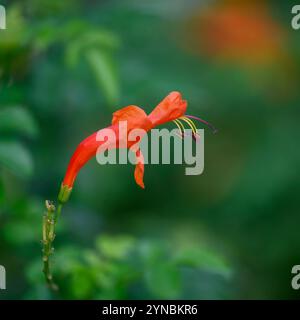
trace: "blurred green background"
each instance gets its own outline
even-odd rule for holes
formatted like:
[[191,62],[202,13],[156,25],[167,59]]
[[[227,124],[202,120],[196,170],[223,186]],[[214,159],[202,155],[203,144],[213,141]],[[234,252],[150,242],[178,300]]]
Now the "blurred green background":
[[[291,267],[300,263],[299,216],[300,159],[299,138],[300,31],[291,29],[291,11],[294,1],[272,1],[122,0],[118,1],[49,0],[1,1],[7,10],[7,29],[0,32],[0,264],[6,267],[7,290],[0,290],[0,299],[162,299],[246,299],[297,298],[300,294],[291,289]],[[93,159],[80,173],[70,201],[65,207],[58,225],[53,270],[61,291],[52,294],[45,285],[41,268],[41,230],[45,199],[55,199],[71,155],[78,143],[88,135],[110,123],[112,112],[129,104],[139,105],[149,113],[168,92],[178,89],[189,102],[188,111],[213,123],[220,130],[216,136],[205,130],[205,170],[201,176],[184,176],[184,165],[145,165],[145,191],[134,183],[132,165],[100,166]]]

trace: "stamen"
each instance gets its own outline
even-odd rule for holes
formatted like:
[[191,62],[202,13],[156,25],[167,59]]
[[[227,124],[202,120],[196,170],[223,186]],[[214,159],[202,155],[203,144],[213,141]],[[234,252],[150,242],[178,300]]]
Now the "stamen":
[[180,119],[186,122],[191,128],[193,133],[195,134],[197,133],[197,129],[194,123],[193,122],[193,121],[186,117],[181,117]]
[[181,135],[177,134],[177,135],[183,139],[184,135],[185,135],[184,131],[184,127],[183,124],[178,120],[177,119],[173,120],[173,121],[176,125],[181,133]]
[[197,131],[197,127],[196,126],[192,120],[186,117],[182,117],[179,119],[182,119],[184,121],[191,127],[192,131],[192,136],[195,141],[200,138],[200,137]]
[[193,119],[198,120],[198,121],[203,123],[209,127],[213,132],[214,134],[218,132],[218,129],[213,126],[213,125],[206,121],[200,118],[190,115],[184,115],[187,117],[191,119]]

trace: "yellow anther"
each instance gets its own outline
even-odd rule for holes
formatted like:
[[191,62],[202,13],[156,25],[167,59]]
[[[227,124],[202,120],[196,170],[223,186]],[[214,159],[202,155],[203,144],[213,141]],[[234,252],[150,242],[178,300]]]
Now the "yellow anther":
[[186,117],[181,117],[180,119],[186,122],[191,128],[193,133],[196,134],[197,134],[197,129],[193,121]]
[[179,130],[182,134],[183,137],[184,133],[184,128],[183,124],[178,120],[176,119],[172,121],[175,123]]

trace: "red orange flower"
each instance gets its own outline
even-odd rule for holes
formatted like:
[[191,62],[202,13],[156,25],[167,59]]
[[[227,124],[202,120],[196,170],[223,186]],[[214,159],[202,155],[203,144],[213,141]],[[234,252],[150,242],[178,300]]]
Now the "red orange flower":
[[[53,289],[57,289],[56,285],[53,281],[49,260],[53,252],[52,246],[55,236],[55,227],[59,216],[60,216],[63,204],[68,201],[77,175],[81,168],[93,157],[97,154],[99,148],[104,147],[104,151],[110,148],[122,148],[125,142],[126,148],[134,147],[135,154],[137,160],[134,175],[136,181],[138,185],[144,188],[143,175],[144,177],[144,159],[141,151],[138,145],[139,141],[132,141],[128,139],[128,134],[135,129],[143,129],[143,135],[156,126],[173,120],[184,136],[184,127],[180,120],[188,124],[192,129],[194,138],[197,134],[197,130],[191,118],[202,122],[210,126],[210,124],[199,118],[185,115],[187,106],[187,102],[183,100],[179,92],[171,92],[168,96],[164,98],[152,112],[148,115],[139,107],[132,105],[123,108],[117,111],[113,114],[112,123],[109,127],[98,131],[88,137],[79,144],[70,160],[65,176],[62,183],[58,197],[58,207],[56,208],[52,202],[46,200],[46,207],[47,211],[44,217],[43,224],[43,271],[48,285]],[[104,141],[97,139],[99,133],[107,129],[112,130],[116,140],[112,143],[109,141]],[[126,131],[119,125],[123,122],[126,122]],[[108,142],[108,146],[103,144]],[[141,139],[141,135],[137,138]]]
[[[184,100],[179,92],[172,92],[162,100],[152,112],[148,115],[139,107],[132,105],[123,108],[113,113],[112,124],[106,128],[114,131],[117,138],[116,144],[116,148],[119,148],[122,140],[126,140],[127,147],[130,148],[137,141],[128,141],[128,133],[133,129],[142,129],[146,132],[157,126],[170,121],[175,121],[179,128],[182,128],[178,122],[181,118],[186,122],[190,124],[191,128],[195,130],[195,126],[190,118],[194,118],[191,116],[182,117],[186,114],[187,102]],[[88,137],[79,144],[70,161],[61,187],[58,199],[62,203],[66,202],[69,197],[78,173],[83,166],[93,157],[95,156],[98,149],[104,142],[96,139],[99,130]],[[137,162],[134,175],[136,181],[138,185],[144,188],[143,178],[144,174],[144,163],[143,156],[139,148],[136,151]],[[120,135],[119,124],[122,120],[127,122],[127,132],[122,132]],[[210,125],[200,118],[194,117],[196,119]]]

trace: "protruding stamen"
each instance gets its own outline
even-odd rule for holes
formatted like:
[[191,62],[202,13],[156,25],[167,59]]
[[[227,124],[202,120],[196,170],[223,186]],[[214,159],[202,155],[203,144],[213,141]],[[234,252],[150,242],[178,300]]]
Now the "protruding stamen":
[[191,127],[192,131],[192,135],[194,140],[197,141],[198,138],[200,137],[197,131],[197,127],[196,126],[192,120],[186,117],[181,117],[180,119],[184,121]]
[[197,133],[197,129],[194,123],[193,122],[193,121],[186,117],[181,117],[180,119],[184,121],[189,125],[192,130],[192,131],[195,135]]
[[197,117],[190,115],[185,115],[185,117],[192,119],[198,120],[200,122],[206,125],[212,130],[214,134],[218,132],[218,129],[213,126],[213,125],[206,121],[198,117]]
[[183,124],[178,120],[176,119],[172,121],[176,124],[176,125],[181,133],[181,135],[177,135],[183,139],[184,135],[185,135],[184,131],[184,127]]

